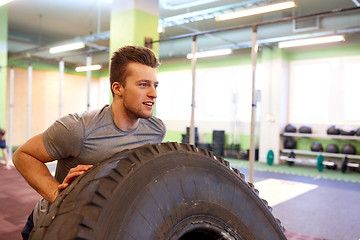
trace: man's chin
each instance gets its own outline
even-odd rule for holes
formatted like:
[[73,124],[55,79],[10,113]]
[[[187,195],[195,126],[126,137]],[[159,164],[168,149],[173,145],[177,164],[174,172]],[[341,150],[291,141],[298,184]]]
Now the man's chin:
[[152,113],[152,112],[148,114],[143,114],[139,117],[142,118],[147,119],[152,117],[153,116]]

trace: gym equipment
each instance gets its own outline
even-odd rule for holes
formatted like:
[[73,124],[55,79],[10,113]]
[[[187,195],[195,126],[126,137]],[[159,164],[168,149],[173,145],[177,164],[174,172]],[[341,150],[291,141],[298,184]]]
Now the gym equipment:
[[307,134],[311,134],[312,132],[312,128],[308,125],[304,125],[299,128],[299,133]]
[[321,144],[318,142],[314,142],[311,146],[311,151],[319,152],[323,152],[323,148]]
[[349,158],[345,157],[342,164],[341,170],[344,174],[345,173],[347,169],[348,159]]
[[214,130],[212,136],[212,141],[213,139],[212,146],[212,150],[214,154],[214,155],[219,156],[224,156],[224,152],[225,138],[225,131],[221,130]]
[[360,136],[360,127],[356,130],[355,134],[356,136]]
[[327,130],[327,134],[330,135],[339,135],[340,133],[340,129],[334,125],[330,126]]
[[273,165],[274,159],[274,152],[271,150],[269,150],[267,154],[267,161],[268,165],[271,165],[269,166]]
[[[186,134],[182,134],[182,143],[189,143],[190,129],[190,127],[186,127]],[[198,128],[196,127],[194,128],[195,134],[194,132],[195,136],[195,145],[197,146],[199,143],[199,139]]]
[[54,240],[79,239],[103,239],[112,240],[116,239],[129,240],[137,239],[146,240],[161,239],[165,240],[186,239],[262,239],[285,240],[284,230],[279,220],[274,218],[266,201],[260,199],[254,185],[245,181],[245,177],[236,169],[232,169],[224,159],[214,156],[212,152],[197,148],[193,145],[176,143],[162,143],[158,144],[149,144],[133,149],[121,152],[111,158],[96,165],[75,180],[71,185],[67,187],[51,205],[48,213],[41,218],[31,234],[30,239],[50,239]]
[[353,145],[349,144],[347,144],[343,146],[341,152],[344,154],[348,154],[355,155],[356,153],[356,149]]
[[335,144],[331,144],[331,143],[327,145],[325,151],[329,153],[339,153],[339,149],[337,145]]
[[295,149],[296,147],[296,139],[291,137],[286,137],[284,141],[284,148],[287,149]]
[[317,158],[317,167],[320,172],[324,171],[323,170],[324,164],[323,166],[324,159],[322,155],[318,155]]
[[[314,164],[320,172],[323,171],[324,166],[328,169],[336,170],[338,167],[336,161],[330,161],[324,160],[324,155],[328,157],[335,157],[333,156],[337,154],[327,153],[322,153],[314,152],[299,150],[287,150],[283,149],[280,153],[284,154],[285,153],[289,154],[285,157],[286,156],[280,156],[280,159],[285,160],[289,166],[293,166],[296,163],[305,164],[309,164],[313,165]],[[316,159],[310,158],[296,158],[296,153],[298,153],[301,155],[309,155],[316,156]]]
[[293,166],[294,165],[294,161],[291,159],[295,159],[296,157],[295,153],[292,151],[288,154],[287,164],[290,166]]
[[348,157],[345,157],[341,166],[341,170],[344,174],[346,172],[348,168],[355,169],[359,169],[360,165],[359,163],[349,162],[349,161]]
[[325,165],[328,169],[331,169],[336,170],[337,168],[337,164],[335,162],[329,161],[325,161],[323,155],[321,155],[321,154],[317,156],[317,166],[316,164],[318,171],[322,172]]
[[295,133],[296,131],[297,130],[295,125],[291,124],[287,124],[285,127],[284,131],[286,132],[290,132]]
[[341,129],[339,129],[340,131],[340,135],[351,136],[355,135],[355,131],[353,127],[349,126],[345,126]]

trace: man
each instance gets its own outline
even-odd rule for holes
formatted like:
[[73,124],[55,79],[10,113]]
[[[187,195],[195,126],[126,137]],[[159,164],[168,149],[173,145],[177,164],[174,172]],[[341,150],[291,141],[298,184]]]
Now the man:
[[[126,46],[115,52],[111,60],[110,73],[110,80],[113,99],[112,104],[97,111],[86,112],[80,115],[76,114],[69,115],[61,118],[54,123],[43,133],[32,138],[22,145],[15,153],[13,157],[14,165],[27,181],[44,199],[39,202],[30,216],[22,233],[23,239],[27,239],[32,229],[32,217],[35,227],[40,214],[47,211],[49,203],[53,202],[64,188],[68,186],[73,180],[91,168],[93,164],[109,158],[116,153],[123,150],[140,146],[146,143],[157,143],[163,140],[165,133],[165,127],[162,121],[152,116],[153,109],[157,96],[156,89],[158,85],[156,71],[159,63],[152,51],[144,47],[132,46]],[[57,160],[57,165],[54,179],[44,163]]]
[[6,133],[5,130],[0,128],[0,148],[2,152],[4,161],[5,161],[4,169],[8,170],[12,168],[10,166],[9,163],[8,158],[8,154],[6,146],[5,133]]

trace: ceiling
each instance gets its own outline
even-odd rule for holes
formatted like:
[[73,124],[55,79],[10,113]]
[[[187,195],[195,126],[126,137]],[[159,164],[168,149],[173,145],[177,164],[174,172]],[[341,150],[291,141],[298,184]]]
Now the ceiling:
[[[209,31],[209,34],[200,35],[197,39],[198,48],[202,50],[229,47],[236,49],[249,48],[251,44],[251,27],[241,27],[261,23],[258,28],[258,37],[260,45],[272,47],[281,40],[338,33],[345,34],[346,42],[337,44],[360,44],[360,15],[359,0],[296,0],[297,8],[262,15],[218,22],[214,18],[222,13],[278,2],[278,0],[159,0],[160,24],[164,30],[159,36],[162,41],[173,37]],[[84,65],[88,54],[92,55],[92,62],[108,66],[109,52],[108,53],[111,7],[111,0],[63,0],[59,1],[39,0],[15,0],[8,4],[8,55],[10,60],[23,60],[31,62],[37,61],[52,63],[57,63],[61,57],[68,66]],[[182,57],[191,51],[191,37],[184,38],[160,42],[159,53],[161,59]],[[86,42],[87,47],[83,50],[72,51],[59,54],[49,54],[48,49],[61,43],[72,41],[76,39],[80,39]],[[276,21],[280,19],[328,13],[332,11],[340,13],[325,14],[320,16],[292,21]],[[238,26],[239,29],[229,30]],[[341,13],[339,9],[347,10]],[[270,20],[276,22],[270,24]],[[217,31],[221,29],[227,31]]]

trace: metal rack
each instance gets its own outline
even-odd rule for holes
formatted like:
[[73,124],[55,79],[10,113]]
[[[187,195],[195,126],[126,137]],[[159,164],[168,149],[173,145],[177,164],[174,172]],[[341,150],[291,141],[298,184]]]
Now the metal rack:
[[[339,153],[318,152],[293,149],[280,149],[280,159],[286,161],[289,166],[293,166],[295,162],[296,163],[308,163],[312,165],[315,164],[319,171],[323,171],[324,165],[328,168],[336,170],[337,168],[337,161],[324,160],[324,157],[342,159],[341,170],[344,174],[348,168],[359,168],[360,164],[356,162],[349,162],[349,159],[360,160],[360,155],[355,155]],[[286,132],[279,135],[285,137],[292,137],[299,138],[297,137],[311,138],[320,139],[318,138],[329,139],[355,140],[360,141],[360,136],[331,135],[319,134],[290,133]],[[299,158],[295,155],[311,156],[308,158]],[[287,154],[287,156],[282,156],[281,154]],[[311,157],[315,157],[317,159],[311,158]]]

